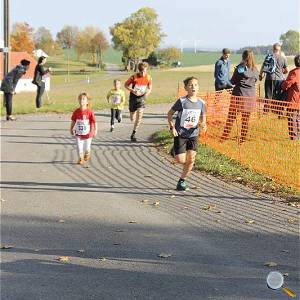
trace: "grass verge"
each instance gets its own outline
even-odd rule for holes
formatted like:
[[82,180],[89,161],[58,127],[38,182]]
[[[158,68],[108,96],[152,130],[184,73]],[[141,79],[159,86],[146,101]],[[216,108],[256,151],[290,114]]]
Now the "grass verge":
[[[199,144],[195,165],[196,169],[213,175],[219,177],[228,182],[235,182],[243,184],[258,191],[256,192],[258,197],[262,192],[285,199],[289,202],[300,202],[300,193],[293,189],[281,185],[275,182],[270,178],[243,166],[238,162],[218,152],[207,145]],[[173,138],[167,129],[164,129],[157,132],[153,135],[153,141],[160,149],[169,153],[173,145]]]

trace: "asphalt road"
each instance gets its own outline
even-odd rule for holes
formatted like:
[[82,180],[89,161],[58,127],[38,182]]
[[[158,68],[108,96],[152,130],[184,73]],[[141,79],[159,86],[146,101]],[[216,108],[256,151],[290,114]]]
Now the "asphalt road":
[[[1,225],[1,247],[13,246],[9,249],[1,249],[1,300],[44,299],[171,299],[254,299],[289,299],[282,291],[274,291],[266,288],[266,275],[274,269],[286,274],[286,285],[299,294],[299,210],[280,201],[254,192],[239,185],[226,183],[209,175],[194,171],[189,183],[192,189],[186,193],[173,191],[181,169],[161,155],[149,140],[151,134],[166,125],[165,114],[169,105],[158,105],[147,108],[145,118],[138,134],[139,142],[134,144],[129,141],[132,126],[126,114],[122,123],[117,125],[114,133],[109,132],[109,111],[97,112],[99,133],[92,146],[92,159],[88,169],[77,165],[74,140],[68,133],[70,115],[49,114],[23,115],[15,122],[1,121],[2,192],[1,197],[2,220]],[[265,266],[265,262],[274,262],[278,266],[271,267]],[[68,257],[66,262],[58,261],[63,255]]]

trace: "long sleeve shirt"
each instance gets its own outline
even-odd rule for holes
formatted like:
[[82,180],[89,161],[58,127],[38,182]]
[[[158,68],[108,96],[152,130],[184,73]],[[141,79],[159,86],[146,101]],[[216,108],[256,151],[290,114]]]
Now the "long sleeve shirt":
[[215,64],[215,69],[214,73],[215,81],[216,86],[220,87],[227,86],[232,86],[232,85],[230,81],[230,68],[231,64],[229,60],[225,60],[221,57]]
[[300,109],[300,67],[297,67],[289,72],[289,74],[287,78],[283,83],[282,85],[282,89],[287,90],[288,94],[287,101],[289,101],[289,107],[295,108],[296,109]]
[[24,66],[20,65],[18,65],[7,74],[3,80],[1,84],[1,90],[6,93],[12,93],[14,92],[18,82],[21,77],[26,73],[26,69]]

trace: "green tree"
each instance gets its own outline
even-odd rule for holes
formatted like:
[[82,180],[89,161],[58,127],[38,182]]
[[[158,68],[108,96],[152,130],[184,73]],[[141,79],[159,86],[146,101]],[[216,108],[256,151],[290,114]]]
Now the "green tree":
[[282,50],[288,55],[294,55],[300,52],[300,35],[299,31],[290,30],[280,36],[280,40],[282,44]]
[[89,53],[91,56],[92,64],[97,64],[95,63],[101,64],[102,62],[102,52],[108,48],[108,42],[103,32],[97,28],[93,27],[89,26],[91,27],[86,27],[81,31],[79,31],[77,38],[76,47],[78,58],[84,53]]
[[82,30],[78,32],[76,43],[76,47],[78,58],[79,60],[82,55],[82,54],[87,53],[92,54],[91,59],[92,59],[92,63],[95,64],[95,60],[94,53],[91,53],[90,49],[91,43],[91,41],[95,36],[98,32],[96,28],[94,27],[88,26],[90,27],[86,27]]
[[46,52],[47,54],[52,55],[59,54],[57,53],[61,52],[60,46],[53,40],[51,32],[47,28],[43,27],[39,27],[35,33],[34,36],[35,45],[36,49],[40,49],[39,48]]
[[155,10],[149,7],[145,7],[140,9],[136,12],[132,14],[122,22],[114,24],[114,26],[110,27],[110,32],[113,38],[112,39],[115,49],[123,51],[123,57],[127,58],[127,61],[132,60],[135,62],[135,66],[141,59],[146,59],[159,45],[164,35],[161,30],[161,26],[158,20],[158,16]]
[[12,32],[10,36],[10,42],[12,51],[16,51],[20,52],[21,51],[25,51],[31,54],[34,49],[34,45],[33,34],[34,28],[30,27],[28,23],[14,23]]
[[96,54],[96,60],[99,68],[100,67],[103,65],[102,58],[103,51],[105,51],[109,46],[109,44],[103,32],[99,31],[94,37],[91,41],[91,51]]
[[56,38],[57,43],[64,49],[70,49],[75,47],[78,35],[79,30],[78,27],[74,26],[69,26],[67,25],[63,27],[61,31],[57,33]]
[[178,61],[181,57],[181,53],[179,49],[174,47],[168,47],[170,48],[161,49],[159,52],[159,56],[161,60],[165,62],[169,65],[175,61]]

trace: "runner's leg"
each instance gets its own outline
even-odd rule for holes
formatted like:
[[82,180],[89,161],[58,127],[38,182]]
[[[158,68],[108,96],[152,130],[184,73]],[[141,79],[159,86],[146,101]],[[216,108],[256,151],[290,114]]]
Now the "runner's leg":
[[84,153],[83,145],[84,139],[83,141],[80,137],[76,137],[77,152],[78,154],[78,164],[82,164],[83,163]]
[[140,124],[143,116],[144,109],[142,108],[138,108],[137,110],[134,126],[134,131],[136,132],[139,127]]

